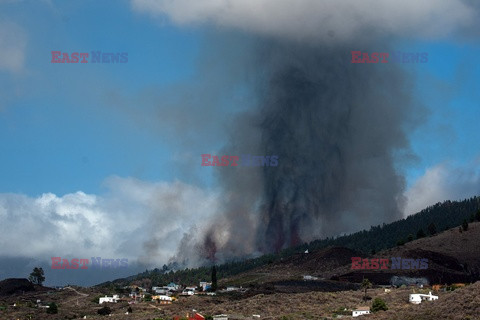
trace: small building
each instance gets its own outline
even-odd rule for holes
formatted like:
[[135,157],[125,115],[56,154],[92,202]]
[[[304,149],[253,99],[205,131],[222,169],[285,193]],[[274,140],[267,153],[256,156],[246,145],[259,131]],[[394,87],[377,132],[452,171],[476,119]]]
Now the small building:
[[370,307],[360,307],[352,311],[352,317],[357,317],[366,314],[370,314]]
[[309,275],[304,275],[303,278],[304,280],[309,281],[314,280],[318,280],[318,277],[313,276]]
[[152,292],[158,294],[166,294],[171,291],[166,287],[152,287]]
[[106,296],[104,297],[100,297],[99,300],[99,304],[101,304],[105,302],[110,303],[117,303],[118,299],[119,301],[119,297],[118,295],[114,295],[111,297]]
[[201,287],[203,291],[206,291],[211,288],[212,283],[210,282],[201,281],[199,284],[199,287]]
[[171,297],[166,295],[154,295],[153,297],[152,295],[152,300],[159,302],[161,304],[171,304],[174,300],[175,299]]
[[409,302],[413,304],[419,304],[423,301],[429,301],[438,300],[438,296],[432,295],[430,291],[428,295],[424,294],[410,294],[409,298]]
[[228,315],[222,314],[220,315],[215,315],[213,316],[213,320],[228,320]]
[[166,286],[162,288],[166,288],[168,290],[175,291],[179,290],[179,285],[176,284],[172,282],[170,283]]
[[226,291],[238,291],[240,288],[232,286],[228,286],[226,289]]
[[[196,312],[193,314],[187,313],[187,314],[185,318],[189,320],[205,320],[205,317],[202,315]],[[183,317],[177,316],[173,317],[174,320],[178,320],[182,319]]]
[[132,292],[129,294],[129,298],[130,297],[135,299],[138,298],[142,299],[145,298],[145,294],[142,293]]
[[152,300],[158,300],[169,301],[173,301],[173,298],[169,296],[165,295],[154,295],[153,297],[152,295]]
[[188,295],[188,296],[196,294],[195,293],[195,291],[185,289],[185,290],[182,291],[181,295]]

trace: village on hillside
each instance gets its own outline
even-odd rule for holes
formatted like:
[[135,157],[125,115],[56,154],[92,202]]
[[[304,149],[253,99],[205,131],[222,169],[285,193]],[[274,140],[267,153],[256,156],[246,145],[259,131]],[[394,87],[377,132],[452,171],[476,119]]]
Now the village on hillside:
[[[479,290],[480,284],[470,285],[461,283],[450,285],[425,285],[420,283],[397,286],[374,286],[366,279],[358,290],[334,292],[314,292],[283,294],[266,294],[250,293],[251,289],[232,286],[223,287],[213,292],[211,282],[202,281],[196,285],[182,286],[173,282],[163,286],[154,286],[147,288],[136,285],[125,286],[116,290],[125,293],[100,295],[93,289],[67,286],[54,288],[35,288],[36,292],[18,291],[8,299],[9,303],[4,299],[0,299],[0,315],[18,315],[18,318],[4,318],[7,319],[47,319],[52,314],[65,314],[64,319],[101,319],[105,316],[115,319],[195,320],[210,319],[220,320],[265,319],[277,319],[288,320],[309,318],[307,315],[316,310],[316,315],[311,319],[325,319],[366,317],[370,319],[383,319],[377,317],[407,306],[429,309],[449,301],[449,295],[471,288]],[[314,282],[318,280],[309,275],[304,275],[303,282]],[[302,316],[294,310],[300,306],[304,310]],[[297,306],[286,303],[293,300],[299,301]],[[0,288],[5,287],[5,280],[0,283]],[[277,308],[270,309],[272,304],[278,304]],[[56,312],[50,311],[53,305]],[[328,310],[325,314],[322,308]],[[311,305],[316,301],[317,305]],[[329,298],[333,298],[329,303]]]

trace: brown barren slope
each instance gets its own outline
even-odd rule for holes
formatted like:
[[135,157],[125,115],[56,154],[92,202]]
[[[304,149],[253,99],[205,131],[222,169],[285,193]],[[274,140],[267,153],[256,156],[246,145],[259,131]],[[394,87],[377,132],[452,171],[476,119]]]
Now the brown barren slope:
[[[424,258],[428,259],[428,270],[364,270],[360,271],[351,269],[351,263],[333,270],[326,275],[332,277],[339,276],[353,282],[360,282],[363,277],[370,279],[373,283],[382,284],[388,284],[392,276],[425,277],[428,279],[430,284],[435,283],[442,283],[469,282],[478,280],[480,276],[480,222],[470,223],[467,231],[459,232],[458,227],[445,231],[433,236],[415,240],[404,245],[383,251],[369,258],[385,258],[390,260],[393,257],[420,259]],[[365,256],[359,256],[363,258],[368,258]]]

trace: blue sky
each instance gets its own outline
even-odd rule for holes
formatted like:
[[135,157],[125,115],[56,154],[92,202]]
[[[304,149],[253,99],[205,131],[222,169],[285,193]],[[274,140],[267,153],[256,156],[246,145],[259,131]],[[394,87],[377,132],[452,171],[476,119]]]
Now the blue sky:
[[[229,121],[237,112],[249,109],[255,102],[242,66],[250,58],[242,46],[249,43],[248,33],[287,38],[302,33],[295,41],[310,38],[332,29],[341,37],[349,38],[358,27],[352,19],[330,20],[316,19],[315,9],[298,10],[282,16],[284,1],[278,5],[270,0],[263,0],[269,13],[263,14],[253,1],[248,0],[227,6],[181,0],[174,3],[162,0],[102,1],[42,1],[0,0],[0,212],[0,226],[4,222],[4,228],[14,230],[19,222],[7,225],[5,216],[18,217],[26,231],[43,239],[45,227],[57,230],[59,239],[68,239],[72,233],[95,229],[90,236],[83,235],[79,251],[75,251],[72,244],[57,248],[45,237],[34,251],[17,252],[0,249],[0,256],[46,262],[49,255],[75,257],[79,253],[87,257],[100,255],[136,259],[148,266],[165,262],[175,251],[182,235],[191,231],[192,223],[206,221],[219,206],[215,168],[201,168],[201,153],[217,153],[228,140]],[[417,197],[405,210],[406,215],[437,201],[461,198],[480,194],[480,129],[480,67],[477,62],[480,51],[479,38],[458,36],[471,18],[469,11],[456,1],[438,7],[429,0],[417,8],[419,15],[411,17],[409,12],[397,7],[398,16],[391,16],[390,26],[398,39],[391,48],[406,52],[428,52],[428,63],[401,65],[411,76],[413,93],[429,112],[417,115],[420,125],[408,135],[413,153],[396,164],[407,180],[406,197]],[[51,64],[51,51],[74,52],[128,52],[128,64]],[[152,238],[169,243],[157,250],[153,257],[138,253]],[[202,92],[224,84],[229,89],[212,98],[202,96]],[[178,105],[187,100],[201,111],[192,116]],[[373,12],[367,21],[378,24],[385,22]],[[221,61],[222,49],[236,59],[229,62]],[[74,214],[69,222],[54,220],[60,215]],[[398,4],[379,4],[378,11],[386,10]],[[137,242],[122,241],[133,234],[140,235]],[[149,217],[168,222],[140,222]],[[14,271],[0,268],[0,278]],[[404,26],[403,15],[412,18],[410,25]],[[449,17],[440,25],[432,18]],[[279,19],[270,21],[270,11],[278,15]],[[302,19],[316,21],[311,24],[298,24]],[[119,244],[113,248],[103,246],[109,242]],[[161,204],[150,200],[159,198],[164,200]],[[328,26],[316,25],[325,20]],[[15,243],[13,237],[4,243]],[[352,13],[358,4],[352,3]],[[408,0],[406,6],[416,4]]]
[[[421,126],[419,130],[410,137],[415,151],[421,160],[417,167],[407,171],[412,178],[416,178],[427,168],[443,161],[452,161],[461,165],[465,165],[480,155],[480,132],[477,128],[480,117],[478,86],[480,79],[480,67],[473,62],[480,53],[479,42],[466,44],[444,41],[446,42],[431,42],[423,43],[423,51],[429,53],[429,62],[416,70],[417,78],[418,93],[423,103],[428,107],[429,111],[427,122]],[[412,45],[413,49],[418,47]]]
[[[191,77],[202,34],[201,30],[190,29],[186,30],[157,24],[132,13],[128,2],[99,2],[95,4],[95,10],[72,1],[55,3],[55,8],[40,2],[3,5],[2,17],[20,24],[28,35],[28,44],[25,54],[25,74],[17,76],[2,74],[0,78],[21,91],[21,95],[11,101],[0,115],[1,144],[5,152],[2,161],[0,191],[38,195],[46,191],[63,194],[80,190],[91,193],[99,193],[102,180],[111,175],[134,176],[149,180],[172,180],[174,171],[161,169],[171,165],[172,145],[168,145],[162,136],[148,131],[134,123],[127,113],[111,112],[115,107],[105,102],[109,91],[118,91],[125,95],[133,95],[143,88],[151,86],[165,86]],[[105,52],[128,52],[129,63],[112,65],[98,64],[50,64],[52,49],[70,53],[98,50]],[[140,109],[145,107],[139,104],[134,107]]]

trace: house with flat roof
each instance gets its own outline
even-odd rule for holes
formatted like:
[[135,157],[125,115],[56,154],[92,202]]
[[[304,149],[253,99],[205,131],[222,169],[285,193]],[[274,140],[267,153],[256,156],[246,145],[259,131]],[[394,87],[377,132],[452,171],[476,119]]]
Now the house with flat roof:
[[370,307],[366,306],[368,307],[358,307],[357,309],[353,310],[352,311],[352,317],[357,317],[366,314],[370,314]]
[[423,301],[429,301],[438,300],[438,296],[432,295],[430,291],[428,295],[424,294],[410,294],[409,298],[409,302],[413,304],[419,304]]

